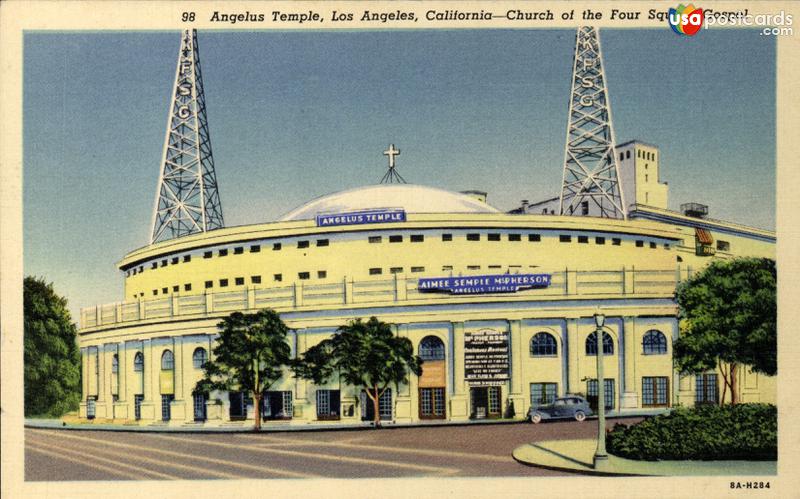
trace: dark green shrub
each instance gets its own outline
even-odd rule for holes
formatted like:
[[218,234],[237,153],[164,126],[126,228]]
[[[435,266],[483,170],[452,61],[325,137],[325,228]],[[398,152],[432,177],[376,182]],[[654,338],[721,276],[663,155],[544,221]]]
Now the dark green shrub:
[[695,408],[677,408],[670,413],[653,417],[631,426],[616,424],[606,438],[606,445],[609,452],[620,457],[643,460],[777,460],[777,410],[774,405],[762,404],[739,404],[734,406],[728,405],[721,407],[715,405],[699,406]]

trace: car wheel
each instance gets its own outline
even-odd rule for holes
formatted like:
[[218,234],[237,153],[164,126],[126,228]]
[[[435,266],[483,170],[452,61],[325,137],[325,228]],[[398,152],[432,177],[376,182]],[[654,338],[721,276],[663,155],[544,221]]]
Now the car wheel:
[[576,421],[581,422],[585,420],[586,418],[586,416],[584,412],[582,411],[576,411],[574,415]]
[[531,423],[536,424],[540,423],[542,419],[541,414],[537,413],[534,413],[531,417]]

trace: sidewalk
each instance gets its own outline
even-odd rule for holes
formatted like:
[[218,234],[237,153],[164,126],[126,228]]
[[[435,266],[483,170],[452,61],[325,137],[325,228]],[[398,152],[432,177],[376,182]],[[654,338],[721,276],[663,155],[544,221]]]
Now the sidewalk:
[[[253,421],[227,422],[216,425],[205,425],[201,423],[165,424],[160,422],[136,424],[132,423],[91,422],[80,420],[73,421],[58,419],[25,419],[24,426],[29,428],[69,430],[139,432],[200,433],[230,433],[253,432]],[[339,422],[299,424],[279,423],[270,422],[262,424],[261,432],[266,433],[302,431],[330,431],[368,429],[373,427],[371,422],[365,422],[343,423]],[[496,419],[498,420],[458,421],[419,421],[407,423],[382,422],[383,429],[440,426],[460,426],[480,424],[516,424],[524,421],[513,419]]]
[[592,475],[643,476],[700,476],[733,475],[746,476],[777,475],[777,461],[645,461],[631,460],[609,455],[609,470],[605,472],[595,472],[592,465],[597,440],[590,440],[576,440],[544,441],[520,446],[513,451],[513,458],[523,464],[548,469]]
[[[133,432],[138,431],[148,432],[223,433],[253,431],[253,420],[207,424],[190,422],[166,424],[159,421],[139,424],[134,422],[117,422],[113,423],[108,420],[82,420],[72,416],[68,416],[58,419],[25,418],[24,426],[29,428]],[[310,431],[328,431],[372,428],[371,422],[359,422],[338,422],[298,424],[291,424],[287,422],[269,422],[262,425],[262,432]],[[383,428],[446,426],[460,426],[482,424],[529,424],[523,419],[502,418],[501,419],[467,420],[458,421],[444,420],[401,422],[383,422]],[[649,416],[665,413],[666,409],[644,409],[633,412],[612,413],[607,416],[608,419]],[[586,420],[596,419],[591,417]]]

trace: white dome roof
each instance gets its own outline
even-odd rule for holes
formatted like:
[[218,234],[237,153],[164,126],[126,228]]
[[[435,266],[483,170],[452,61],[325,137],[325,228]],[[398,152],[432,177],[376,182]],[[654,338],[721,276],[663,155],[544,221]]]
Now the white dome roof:
[[289,221],[314,219],[318,214],[341,213],[382,208],[402,208],[407,213],[500,213],[496,208],[467,195],[431,187],[407,184],[380,184],[342,191],[317,198],[293,210],[279,219],[279,221]]

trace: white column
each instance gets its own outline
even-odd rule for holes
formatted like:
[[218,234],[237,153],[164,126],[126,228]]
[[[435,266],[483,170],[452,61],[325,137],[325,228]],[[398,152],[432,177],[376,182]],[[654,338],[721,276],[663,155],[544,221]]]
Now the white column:
[[624,333],[624,355],[623,372],[620,377],[624,380],[624,390],[622,398],[622,409],[629,409],[638,407],[638,396],[636,378],[636,358],[638,354],[636,341],[635,326],[635,321],[633,317],[627,316],[623,318],[622,326]]

